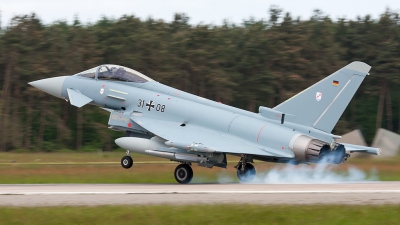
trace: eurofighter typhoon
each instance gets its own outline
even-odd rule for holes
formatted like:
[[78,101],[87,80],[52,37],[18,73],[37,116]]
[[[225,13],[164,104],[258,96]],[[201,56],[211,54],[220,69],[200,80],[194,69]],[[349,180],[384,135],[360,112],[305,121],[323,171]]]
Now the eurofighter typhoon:
[[339,164],[347,160],[351,153],[358,152],[379,155],[381,149],[341,143],[339,136],[330,133],[371,68],[363,62],[353,62],[272,109],[261,106],[258,113],[246,111],[187,93],[162,84],[132,69],[116,65],[103,65],[69,76],[56,77],[34,81],[29,84],[47,93],[70,102],[74,106],[81,107],[87,104],[95,105],[110,112],[109,129],[126,132],[125,136],[115,140],[117,145],[127,150],[127,155],[121,158],[121,166],[126,169],[133,167],[133,161],[130,153],[134,152],[169,159],[179,163],[174,172],[176,181],[183,184],[191,182],[193,176],[192,163],[206,168],[218,167],[227,168],[227,154],[241,157],[236,167],[238,179],[242,182],[250,182],[257,174],[252,160],[281,163],[326,163]]

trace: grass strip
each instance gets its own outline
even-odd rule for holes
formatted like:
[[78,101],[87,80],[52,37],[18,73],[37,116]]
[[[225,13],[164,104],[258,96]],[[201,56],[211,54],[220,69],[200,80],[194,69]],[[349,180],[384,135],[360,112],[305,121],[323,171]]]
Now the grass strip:
[[[173,174],[174,170],[178,163],[149,156],[138,154],[132,154],[134,161],[134,166],[128,170],[122,168],[120,164],[120,159],[126,153],[122,152],[62,152],[46,153],[40,152],[34,153],[18,152],[4,152],[0,154],[0,184],[33,184],[37,183],[41,184],[52,183],[176,183]],[[350,168],[355,168],[365,174],[367,178],[375,176],[377,180],[388,181],[396,181],[400,180],[400,157],[382,158],[372,158],[355,158],[344,164],[331,166],[333,172],[339,174],[348,172]],[[193,183],[216,182],[223,180],[223,182],[237,182],[236,171],[233,167],[237,163],[238,157],[228,156],[229,162],[227,169],[222,169],[215,167],[211,169],[200,167],[194,164],[193,165],[194,174]],[[272,169],[284,169],[286,165],[261,162],[255,162],[257,173],[261,176]],[[317,166],[313,164],[309,168],[314,168]],[[295,168],[301,168],[305,165],[300,165]]]
[[[80,164],[66,165],[51,165],[35,164],[13,165],[0,165],[0,184],[40,184],[63,183],[176,183],[173,173],[177,163],[171,164],[136,164],[130,169],[124,169],[118,164],[100,164],[84,165]],[[231,164],[227,169],[216,168],[210,169],[193,165],[194,175],[192,183],[217,182],[237,182],[236,171]],[[390,168],[380,170],[377,175],[378,179],[384,181],[395,181],[400,180],[400,174],[398,168]],[[269,172],[269,167],[263,167],[263,164],[257,164],[256,167],[260,178],[264,177],[263,173]],[[371,171],[365,170],[366,177],[371,177]],[[342,171],[336,171],[337,174]]]
[[365,225],[374,224],[399,224],[400,218],[400,205],[363,206],[325,205],[300,205],[296,206],[280,205],[276,206],[244,205],[186,205],[182,206],[160,205],[149,205],[147,206],[85,206],[41,207],[0,207],[0,224],[7,224],[111,224],[115,225],[122,224],[153,224],[186,224],[190,225],[201,224],[278,224],[282,225],[289,224],[306,224],[310,225],[317,224],[339,224],[343,225],[350,224],[361,224]]

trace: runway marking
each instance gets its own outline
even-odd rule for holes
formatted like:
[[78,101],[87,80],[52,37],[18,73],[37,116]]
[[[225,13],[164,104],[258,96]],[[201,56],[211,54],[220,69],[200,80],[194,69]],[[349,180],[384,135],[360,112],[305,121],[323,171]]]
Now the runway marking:
[[102,194],[106,195],[119,194],[311,194],[309,193],[318,194],[333,193],[342,194],[347,193],[351,194],[364,193],[400,193],[400,190],[311,190],[309,191],[140,191],[134,192],[136,191],[104,192],[0,192],[0,195],[97,195]]
[[[121,163],[119,162],[52,162],[42,163],[38,163],[32,162],[34,163],[0,163],[0,165],[118,165]],[[149,161],[145,162],[134,162],[134,164],[177,164],[177,162],[169,161]]]
[[[14,162],[4,163],[0,163],[0,165],[120,165],[120,162],[118,161],[116,162],[42,162],[44,163],[32,162],[22,163]],[[178,162],[172,161],[147,161],[135,162],[134,160],[133,164],[178,164]],[[227,163],[237,163],[237,161],[227,161]]]

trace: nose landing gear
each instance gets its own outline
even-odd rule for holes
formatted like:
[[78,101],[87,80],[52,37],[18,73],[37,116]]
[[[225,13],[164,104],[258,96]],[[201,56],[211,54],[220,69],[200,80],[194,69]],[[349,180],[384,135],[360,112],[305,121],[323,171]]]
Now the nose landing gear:
[[127,169],[131,168],[133,164],[133,160],[131,156],[130,157],[130,153],[127,149],[127,156],[122,157],[121,162],[122,167],[126,169]]

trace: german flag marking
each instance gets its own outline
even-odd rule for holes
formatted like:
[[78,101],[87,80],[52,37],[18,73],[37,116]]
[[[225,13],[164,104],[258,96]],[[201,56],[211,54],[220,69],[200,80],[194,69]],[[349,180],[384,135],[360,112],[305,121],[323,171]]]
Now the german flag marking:
[[332,84],[335,86],[338,86],[339,85],[339,81],[334,80]]

